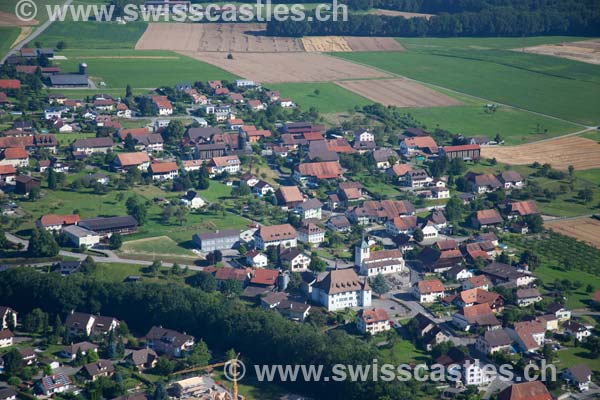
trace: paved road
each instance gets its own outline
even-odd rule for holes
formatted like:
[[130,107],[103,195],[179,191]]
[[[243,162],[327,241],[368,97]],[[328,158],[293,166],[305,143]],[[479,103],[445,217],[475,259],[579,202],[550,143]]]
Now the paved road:
[[[3,64],[7,58],[19,51],[28,43],[35,39],[43,33],[53,22],[49,19],[41,25],[31,34],[20,42],[14,47],[0,60],[0,64]],[[43,12],[47,12],[45,7],[38,6],[38,15]],[[64,6],[70,5],[74,0],[65,0]]]
[[[145,260],[129,259],[121,258],[112,251],[103,249],[101,250],[96,250],[106,254],[106,257],[98,256],[91,256],[95,262],[104,263],[114,263],[138,265],[150,265],[153,263]],[[28,248],[28,241],[6,232],[6,238],[11,242],[17,244],[22,244],[26,250]],[[72,257],[80,260],[84,259],[89,255],[62,250],[58,254],[65,257]],[[205,268],[194,265],[178,264],[182,267],[187,267],[191,270],[201,271]],[[46,262],[47,263],[28,263],[27,266],[44,266],[50,264]],[[162,265],[166,267],[172,267],[173,263],[167,263],[163,262]]]

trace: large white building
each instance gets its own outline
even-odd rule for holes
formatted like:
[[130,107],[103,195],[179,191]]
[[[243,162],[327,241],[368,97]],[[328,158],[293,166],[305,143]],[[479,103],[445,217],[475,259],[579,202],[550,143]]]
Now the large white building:
[[371,306],[371,289],[367,281],[360,278],[353,269],[344,269],[342,270],[332,270],[321,280],[315,283],[312,290],[312,297],[313,301],[318,302],[329,311],[334,311],[352,307],[367,307]]
[[405,262],[402,256],[402,252],[398,249],[388,250],[383,250],[371,252],[370,248],[366,240],[363,239],[360,245],[355,246],[355,266],[359,268],[361,275],[372,277],[382,273],[382,275],[402,272],[405,268]]
[[282,225],[266,226],[261,226],[256,232],[254,236],[255,240],[255,244],[258,249],[265,250],[269,247],[281,245],[282,248],[297,247],[297,231],[289,224],[280,224]]

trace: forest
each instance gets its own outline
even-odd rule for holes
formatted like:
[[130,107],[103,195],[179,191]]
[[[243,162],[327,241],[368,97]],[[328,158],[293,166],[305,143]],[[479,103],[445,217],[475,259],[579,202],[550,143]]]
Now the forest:
[[[73,310],[115,317],[126,322],[132,331],[143,335],[152,325],[159,325],[191,334],[204,340],[214,352],[223,353],[232,348],[240,352],[246,365],[257,364],[307,364],[324,365],[324,371],[330,371],[331,366],[338,363],[369,365],[377,358],[376,348],[337,329],[324,334],[308,324],[298,324],[287,320],[276,313],[249,307],[238,300],[227,298],[219,293],[208,293],[192,288],[171,287],[163,284],[137,283],[110,283],[94,280],[78,274],[65,278],[57,274],[47,274],[24,268],[16,268],[0,273],[0,304],[14,308],[19,313],[26,314],[39,307],[53,318],[57,316],[63,319]],[[406,383],[356,382],[288,383],[289,389],[308,394],[319,398],[371,399],[375,400],[396,399],[416,399],[422,389],[416,381],[412,380]]]
[[[594,0],[540,1],[528,0],[524,1],[504,0],[471,1],[459,0],[445,1],[403,0],[374,0],[373,6],[401,11],[438,14],[429,19],[421,18],[406,19],[401,17],[360,13],[349,13],[347,21],[320,21],[315,18],[307,18],[301,21],[269,21],[267,28],[268,34],[276,36],[338,35],[355,36],[392,36],[415,37],[427,36],[440,37],[475,36],[516,36],[561,35],[596,36],[600,34],[600,2]],[[348,4],[350,9],[359,10],[371,7],[371,0],[350,0]]]

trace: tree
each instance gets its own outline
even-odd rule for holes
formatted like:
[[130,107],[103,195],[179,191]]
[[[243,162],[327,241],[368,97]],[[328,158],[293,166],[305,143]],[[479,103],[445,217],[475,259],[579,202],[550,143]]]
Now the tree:
[[28,199],[31,201],[37,201],[40,197],[41,192],[40,188],[36,186],[31,188],[30,191],[28,195]]
[[67,47],[67,45],[65,41],[58,41],[56,45],[56,49],[60,51],[66,49]]
[[164,137],[166,143],[174,145],[180,142],[185,132],[185,128],[183,124],[180,120],[171,120],[169,124],[161,135]]
[[16,348],[12,348],[11,350],[6,353],[3,357],[4,363],[4,373],[8,376],[13,376],[20,375],[23,369],[23,364],[22,357],[20,353]]
[[451,221],[455,221],[459,220],[462,216],[463,210],[463,204],[461,200],[457,197],[451,197],[448,201],[444,210],[444,213],[447,219]]
[[58,255],[60,249],[53,235],[48,231],[44,229],[40,230],[34,227],[29,241],[28,254],[31,257],[54,257]]
[[152,264],[148,267],[149,272],[153,275],[157,275],[162,265],[161,261],[157,260],[154,260]]
[[185,280],[187,284],[206,292],[213,292],[217,290],[217,284],[216,280],[212,274],[202,271],[201,271]]
[[422,230],[420,229],[422,228],[418,228],[414,230],[413,235],[413,239],[417,242],[422,242],[424,238],[424,235]]
[[311,261],[309,265],[309,269],[314,272],[316,273],[325,271],[327,266],[327,263],[314,253],[311,257]]
[[91,274],[96,270],[97,266],[96,262],[94,260],[91,256],[87,256],[85,260],[83,261],[82,261],[80,269],[83,274],[87,275]]
[[135,151],[135,142],[131,133],[128,133],[124,141],[124,149],[131,152]]
[[184,207],[178,207],[176,210],[174,215],[177,221],[180,225],[183,225],[187,220],[187,209]]
[[165,357],[160,357],[158,360],[156,365],[154,369],[158,374],[163,375],[168,375],[172,373],[175,367],[175,363]]
[[380,295],[389,291],[390,289],[389,285],[385,279],[382,274],[377,274],[374,278],[370,279],[370,284],[374,292]]
[[573,177],[574,176],[574,172],[575,170],[573,165],[569,165],[568,168],[568,173],[570,177]]
[[128,98],[129,98],[133,97],[133,93],[132,88],[130,84],[127,84],[126,87],[125,97]]
[[49,169],[48,167],[48,188],[52,190],[56,189],[57,185],[57,180],[56,173],[54,170],[53,165],[50,165]]
[[145,224],[147,217],[147,208],[142,204],[139,201],[136,197],[132,196],[127,199],[126,204],[127,214],[135,218],[140,226]]
[[222,283],[221,290],[222,293],[229,297],[232,297],[237,296],[242,293],[243,289],[241,281],[230,279],[226,280]]
[[578,196],[584,203],[588,203],[592,201],[594,193],[592,189],[593,188],[587,187],[583,189],[582,189],[578,192]]
[[538,214],[534,214],[536,215],[530,215],[525,217],[524,219],[528,226],[529,232],[534,233],[538,233],[542,232],[543,228],[543,221],[542,217]]
[[199,367],[208,365],[211,355],[207,345],[202,339],[199,339],[193,349],[192,352],[188,358],[188,362],[190,366]]
[[204,165],[200,168],[199,173],[197,187],[200,190],[205,190],[209,188],[210,184],[208,169]]
[[112,234],[109,240],[109,245],[110,249],[115,250],[120,249],[122,245],[123,242],[121,234],[117,232],[117,233]]
[[34,308],[32,312],[28,314],[24,317],[22,321],[22,325],[25,330],[29,332],[40,333],[45,334],[44,330],[48,325],[48,315],[39,308]]

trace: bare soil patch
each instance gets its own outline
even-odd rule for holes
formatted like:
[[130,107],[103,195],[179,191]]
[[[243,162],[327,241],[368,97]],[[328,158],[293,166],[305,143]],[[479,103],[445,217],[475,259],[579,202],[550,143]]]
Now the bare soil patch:
[[349,52],[353,51],[350,45],[344,37],[338,36],[309,36],[301,39],[305,51],[312,52]]
[[227,59],[227,54],[214,52],[179,52],[182,54],[214,65],[242,77],[265,83],[300,82],[317,82],[347,79],[363,79],[389,77],[387,73],[368,67],[318,53],[232,53],[233,59]]
[[371,80],[349,81],[335,82],[340,86],[369,99],[387,106],[406,107],[440,107],[461,105],[461,102],[415,82],[404,79],[384,79],[382,80]]
[[294,38],[265,36],[266,24],[240,24],[228,23],[222,24],[216,23],[212,24],[174,23],[151,23],[137,43],[135,48],[139,50],[166,50],[194,52],[300,52],[304,50],[300,39]]
[[393,38],[389,37],[354,37],[348,36],[344,38],[347,42],[352,50],[356,52],[365,51],[403,51],[405,50],[399,42]]
[[379,15],[394,16],[401,16],[408,19],[413,18],[424,18],[428,19],[434,16],[433,14],[414,13],[408,12],[399,11],[382,9],[376,9],[370,12],[373,14]]
[[515,146],[505,146],[483,147],[481,152],[483,158],[495,158],[499,161],[504,163],[522,165],[530,164],[536,161],[542,163],[549,163],[555,168],[563,170],[567,170],[569,165],[573,165],[576,170],[583,170],[596,168],[600,168],[600,145],[596,141],[576,136],[571,136]]
[[594,40],[589,40],[576,42],[572,42],[548,45],[543,45],[517,49],[516,50],[530,53],[547,55],[574,60],[592,64],[600,65],[600,42],[599,38]]
[[589,218],[584,218],[565,220],[550,221],[545,223],[545,227],[550,229],[556,232],[585,242],[597,248],[600,248],[600,220]]
[[0,12],[0,26],[34,26],[39,24],[38,20],[26,21],[28,22],[22,21],[16,17],[16,15],[4,12]]

